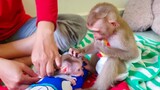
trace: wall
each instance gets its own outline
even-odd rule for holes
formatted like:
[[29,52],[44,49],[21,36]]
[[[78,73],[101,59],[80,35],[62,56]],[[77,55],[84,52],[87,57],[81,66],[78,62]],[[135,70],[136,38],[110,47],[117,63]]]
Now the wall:
[[[100,2],[109,2],[115,5],[119,10],[123,10],[125,5],[128,0],[58,0],[58,3],[59,13],[72,13],[82,15],[87,15],[89,11],[91,8],[92,7],[97,3]],[[24,5],[27,13],[28,13],[33,16],[37,15],[36,14],[35,7],[35,0],[23,0]]]

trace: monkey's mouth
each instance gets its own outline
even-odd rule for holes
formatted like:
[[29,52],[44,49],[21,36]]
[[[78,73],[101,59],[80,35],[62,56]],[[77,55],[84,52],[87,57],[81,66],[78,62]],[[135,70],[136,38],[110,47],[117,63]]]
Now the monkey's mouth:
[[104,39],[102,38],[94,38],[95,42],[97,40],[102,41]]

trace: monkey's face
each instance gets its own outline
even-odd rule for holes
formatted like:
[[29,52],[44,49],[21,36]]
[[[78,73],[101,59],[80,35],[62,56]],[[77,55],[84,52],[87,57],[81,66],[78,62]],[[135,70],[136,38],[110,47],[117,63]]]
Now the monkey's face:
[[110,32],[111,30],[109,29],[111,29],[108,22],[104,21],[104,19],[100,19],[98,20],[91,26],[86,26],[93,32],[94,38],[94,39],[99,40],[107,39],[110,35],[111,33]]
[[82,65],[81,63],[74,63],[72,69],[72,75],[75,76],[83,76],[84,74],[83,70]]

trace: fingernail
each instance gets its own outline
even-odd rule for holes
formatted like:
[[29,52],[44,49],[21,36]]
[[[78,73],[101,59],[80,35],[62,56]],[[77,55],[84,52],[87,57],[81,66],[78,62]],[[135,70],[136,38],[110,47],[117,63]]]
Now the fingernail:
[[42,78],[39,74],[38,78]]

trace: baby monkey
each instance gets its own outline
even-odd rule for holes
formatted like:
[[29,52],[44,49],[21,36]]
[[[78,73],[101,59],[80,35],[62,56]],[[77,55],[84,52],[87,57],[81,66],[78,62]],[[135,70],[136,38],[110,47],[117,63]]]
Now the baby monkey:
[[62,64],[60,68],[56,73],[55,77],[60,77],[70,81],[74,86],[76,83],[75,78],[72,77],[75,76],[83,76],[84,74],[82,64],[82,60],[75,57],[73,57],[69,54],[66,54],[62,55]]
[[[121,74],[125,72],[126,72],[126,67],[125,62],[127,62],[137,57],[138,57],[138,48],[137,48],[133,33],[129,26],[128,25],[121,17],[118,12],[117,8],[111,4],[104,2],[105,3],[100,3],[94,6],[91,10],[88,16],[87,21],[87,25],[88,29],[93,32],[94,38],[94,42],[86,47],[82,49],[77,49],[71,48],[69,52],[74,56],[79,56],[81,52],[82,53],[84,54],[88,53],[92,53],[91,62],[90,62],[93,67],[95,68],[97,61],[98,63],[99,58],[97,55],[97,53],[101,52],[102,53],[107,57],[102,69],[98,76],[96,81],[93,87],[89,88],[89,90],[106,90],[117,81],[118,81],[117,77]],[[103,42],[107,41],[109,44],[107,45]]]
[[[62,58],[62,64],[60,68],[60,69],[55,72],[55,75],[51,76],[48,77],[48,76],[45,77],[40,80],[36,83],[31,85],[26,89],[24,90],[45,90],[43,89],[48,90],[55,90],[56,87],[56,90],[63,90],[63,88],[64,88],[66,84],[65,85],[62,84],[66,81],[70,81],[72,85],[69,84],[66,85],[69,85],[70,87],[72,86],[72,88],[78,88],[79,86],[78,87],[74,85],[78,84],[77,83],[77,78],[75,77],[83,76],[84,74],[83,70],[82,65],[83,60],[79,59],[80,58],[72,57],[72,56],[68,54],[65,54],[61,56]],[[66,90],[68,89],[67,88],[64,89]],[[69,89],[67,90],[70,90],[72,89]],[[74,86],[76,87],[73,87]],[[52,88],[54,89],[51,89]]]

